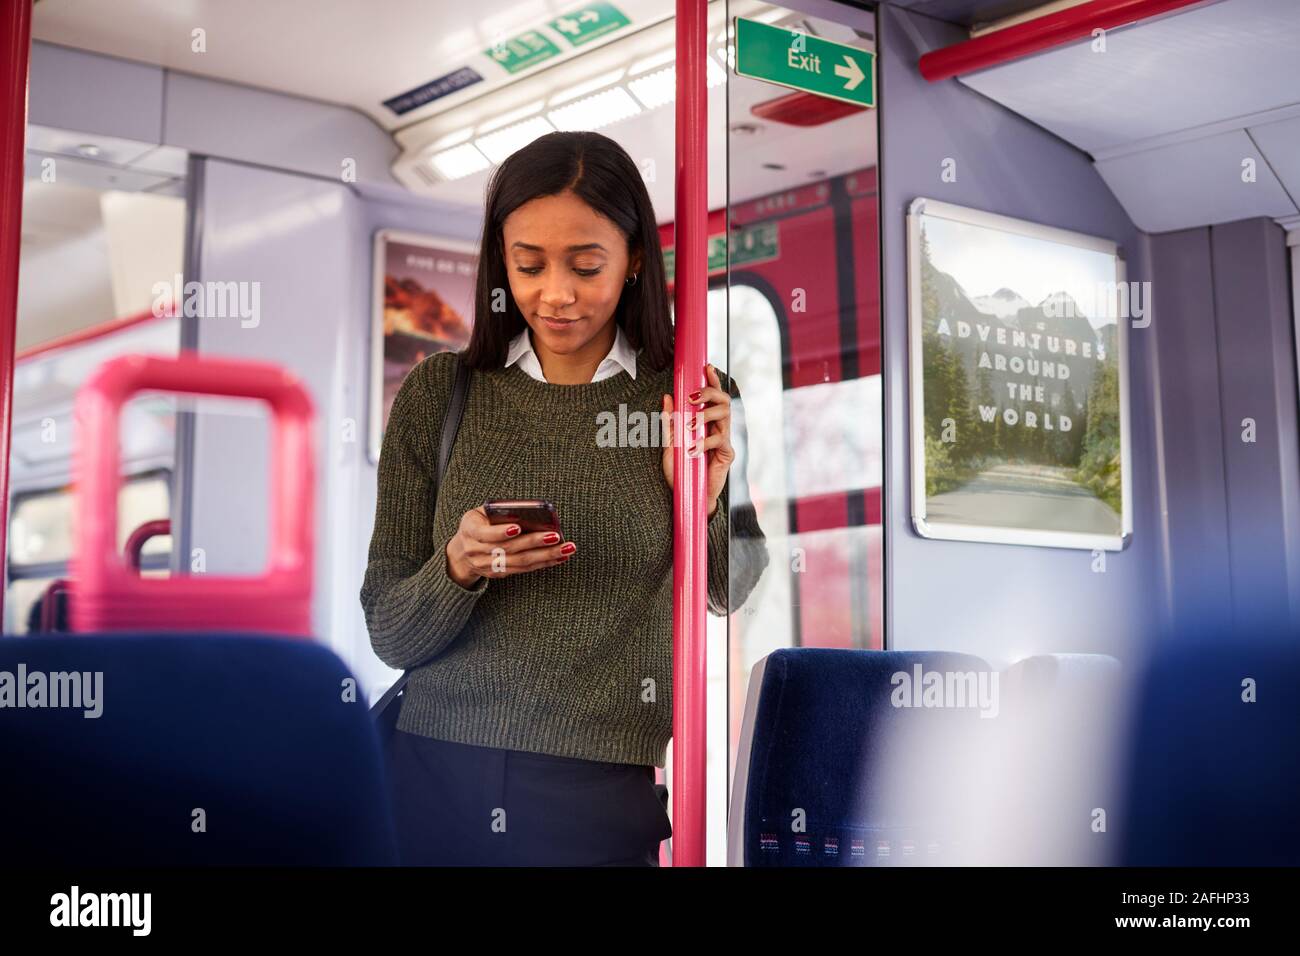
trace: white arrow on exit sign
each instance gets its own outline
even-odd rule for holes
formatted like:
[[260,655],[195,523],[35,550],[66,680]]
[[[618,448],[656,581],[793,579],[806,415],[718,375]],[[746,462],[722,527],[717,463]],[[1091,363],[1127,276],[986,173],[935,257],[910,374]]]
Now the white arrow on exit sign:
[[844,88],[847,92],[853,90],[865,79],[865,73],[854,59],[845,54],[845,65],[835,65],[834,70],[835,74],[848,80]]

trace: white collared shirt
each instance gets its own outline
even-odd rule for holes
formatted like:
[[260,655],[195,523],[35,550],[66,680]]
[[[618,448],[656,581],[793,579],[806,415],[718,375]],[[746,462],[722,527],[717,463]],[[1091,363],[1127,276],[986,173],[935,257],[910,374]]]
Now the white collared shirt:
[[[631,378],[636,378],[636,353],[631,347],[621,327],[616,322],[616,337],[613,345],[598,367],[591,381],[597,382],[616,374],[621,370],[626,370]],[[509,366],[517,361],[523,371],[536,380],[546,382],[539,359],[531,344],[530,329],[526,328],[512,339],[509,345],[505,366]]]

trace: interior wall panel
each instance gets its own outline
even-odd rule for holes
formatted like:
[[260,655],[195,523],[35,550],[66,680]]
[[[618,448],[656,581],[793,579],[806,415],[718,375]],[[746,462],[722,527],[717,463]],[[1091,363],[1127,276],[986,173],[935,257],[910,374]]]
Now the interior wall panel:
[[[1150,638],[1163,606],[1164,559],[1158,514],[1152,409],[1151,336],[1131,335],[1130,364],[1133,398],[1134,537],[1126,551],[1107,554],[1104,574],[1096,571],[1089,551],[929,540],[919,537],[911,526],[908,382],[906,210],[913,199],[924,196],[1116,240],[1128,258],[1128,279],[1140,281],[1150,277],[1140,234],[1082,152],[953,80],[932,85],[921,77],[915,64],[922,53],[961,40],[963,29],[889,6],[880,9],[881,159],[886,457],[886,641],[893,648],[963,651],[1006,662],[1042,652],[1093,652],[1123,655]],[[956,182],[941,180],[944,159],[956,160]]]
[[1268,220],[1258,219],[1211,227],[1217,342],[1223,401],[1223,441],[1228,498],[1228,521],[1231,535],[1230,560],[1235,624],[1241,634],[1274,626],[1293,615],[1300,571],[1300,512],[1300,449],[1297,442],[1296,378],[1285,239],[1282,229]]

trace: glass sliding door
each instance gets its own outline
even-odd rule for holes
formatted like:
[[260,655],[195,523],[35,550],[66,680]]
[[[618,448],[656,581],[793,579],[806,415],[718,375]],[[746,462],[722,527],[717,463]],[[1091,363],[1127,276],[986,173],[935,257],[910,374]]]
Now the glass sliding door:
[[727,789],[730,793],[750,670],[764,656],[782,647],[882,648],[882,416],[875,88],[875,13],[842,5],[788,6],[728,0],[727,61],[727,201],[718,241],[726,237],[727,264],[710,281],[710,357],[736,381],[741,397],[733,413],[733,444],[738,452],[731,479],[733,583],[745,575],[736,562],[753,557],[738,540],[737,507],[750,501],[765,538],[769,564],[750,595],[727,618],[726,660],[709,662],[727,685]]

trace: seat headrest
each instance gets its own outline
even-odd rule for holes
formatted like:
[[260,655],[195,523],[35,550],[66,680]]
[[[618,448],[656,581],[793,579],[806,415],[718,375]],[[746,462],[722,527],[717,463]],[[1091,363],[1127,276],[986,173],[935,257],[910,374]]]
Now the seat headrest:
[[377,742],[365,697],[339,657],[313,642],[245,634],[117,633],[0,640],[0,692],[22,695],[0,707],[0,764],[20,771],[22,785],[0,788],[0,812],[15,825],[7,848],[16,858],[77,864],[150,865],[173,863],[314,864],[391,862],[392,838]]

